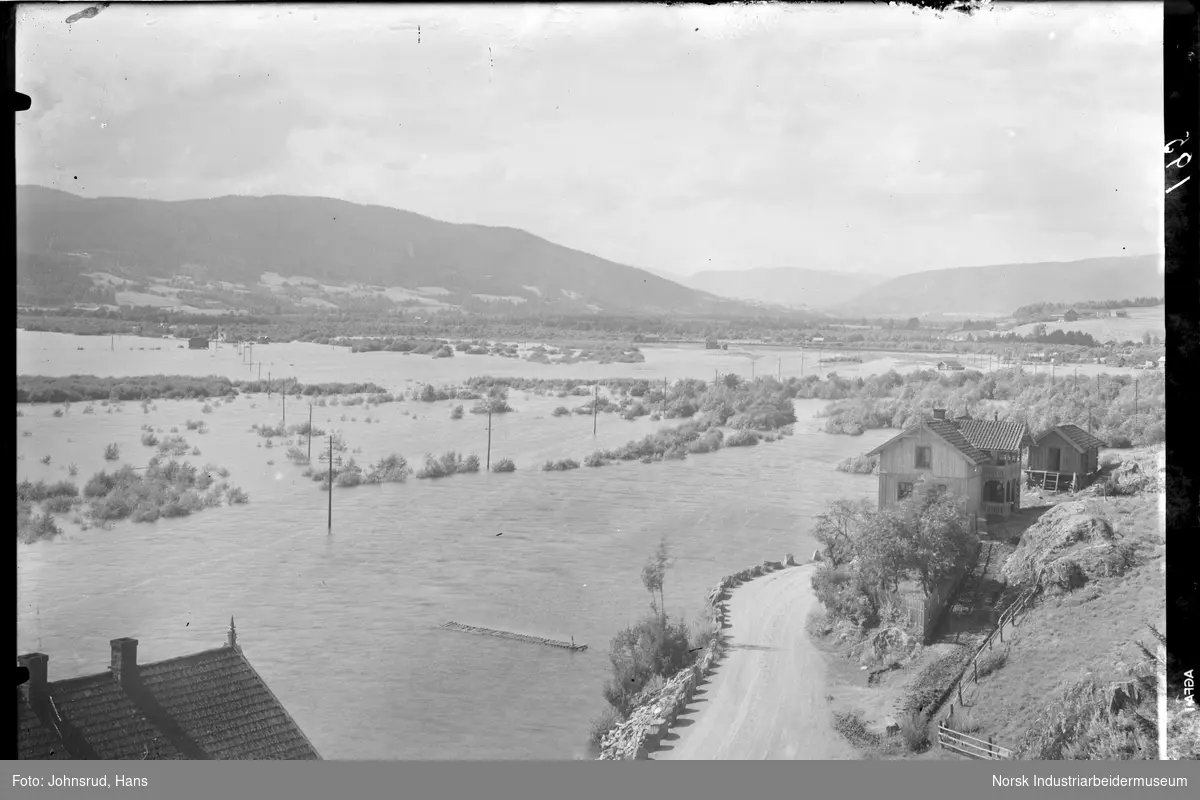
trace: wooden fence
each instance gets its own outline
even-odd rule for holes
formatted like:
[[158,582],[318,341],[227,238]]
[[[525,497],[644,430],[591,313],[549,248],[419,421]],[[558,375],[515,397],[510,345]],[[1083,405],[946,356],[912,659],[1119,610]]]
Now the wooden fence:
[[977,649],[968,666],[952,687],[952,694],[956,692],[959,704],[963,702],[963,682],[969,678],[973,683],[978,684],[979,678],[979,661],[986,651],[992,650],[996,641],[1004,643],[1004,630],[1006,626],[1018,627],[1018,617],[1034,600],[1041,591],[1043,573],[1039,573],[1033,585],[1019,596],[1000,616],[996,626]]
[[1009,760],[1013,758],[1013,753],[1011,749],[996,744],[990,736],[986,741],[955,730],[947,725],[944,721],[939,721],[938,728],[938,744],[943,748],[970,758],[982,760]]

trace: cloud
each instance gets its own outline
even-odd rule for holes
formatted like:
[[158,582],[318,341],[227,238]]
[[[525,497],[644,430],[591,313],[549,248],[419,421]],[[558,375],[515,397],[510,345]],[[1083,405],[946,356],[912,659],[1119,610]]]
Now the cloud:
[[451,221],[514,226],[614,260],[685,272],[694,268],[842,264],[885,271],[1017,260],[1043,260],[1153,250],[1160,236],[1161,12],[1144,6],[1014,6],[966,17],[879,6],[243,6],[138,5],[115,6],[77,26],[62,25],[60,8],[22,7],[18,30],[18,86],[34,97],[34,108],[18,118],[18,178],[91,194],[135,194],[170,200],[238,192],[324,195],[403,208]]

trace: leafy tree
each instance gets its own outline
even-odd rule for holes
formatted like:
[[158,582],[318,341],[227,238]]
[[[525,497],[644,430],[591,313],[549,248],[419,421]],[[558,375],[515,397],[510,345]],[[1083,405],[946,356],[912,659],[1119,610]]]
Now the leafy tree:
[[666,572],[671,564],[668,545],[665,535],[663,535],[655,552],[643,567],[641,576],[644,587],[652,596],[652,608],[654,604],[653,596],[657,593],[659,597],[659,612],[665,621],[665,601],[663,593],[663,588]]
[[917,577],[926,595],[932,592],[973,554],[978,541],[968,522],[961,498],[939,490],[927,482],[921,482],[912,496],[901,504],[898,510],[905,522],[906,567]]
[[827,504],[826,510],[816,517],[813,533],[814,537],[822,545],[824,558],[835,569],[854,558],[854,538],[857,528],[873,512],[866,501],[856,502],[845,499],[840,499]]

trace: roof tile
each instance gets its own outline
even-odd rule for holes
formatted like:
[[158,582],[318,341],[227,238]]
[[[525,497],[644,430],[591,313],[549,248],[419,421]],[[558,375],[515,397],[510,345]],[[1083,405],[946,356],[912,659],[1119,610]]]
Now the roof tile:
[[[189,756],[225,760],[320,760],[319,754],[238,648],[229,646],[165,661],[138,665],[138,685],[124,688],[107,672],[47,684],[47,692],[65,725],[64,735],[101,759],[181,759]],[[56,733],[46,728],[25,700],[18,726],[20,759],[73,758]]]
[[956,426],[973,445],[981,450],[996,451],[1018,452],[1031,442],[1027,427],[1021,423],[1005,422],[981,419],[961,418],[955,421]]
[[1039,442],[1050,433],[1057,431],[1072,444],[1081,451],[1093,448],[1103,448],[1109,446],[1105,442],[1076,425],[1070,423],[1057,426],[1039,435],[1035,441]]

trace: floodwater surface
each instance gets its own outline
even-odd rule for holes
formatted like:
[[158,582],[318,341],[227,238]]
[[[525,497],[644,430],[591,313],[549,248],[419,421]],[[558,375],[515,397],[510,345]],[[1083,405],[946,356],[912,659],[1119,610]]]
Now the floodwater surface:
[[[776,442],[651,464],[627,463],[555,473],[539,470],[546,458],[582,458],[598,447],[615,447],[667,424],[600,414],[595,437],[590,415],[551,416],[552,409],[588,401],[512,393],[514,412],[493,419],[491,459],[512,458],[518,470],[333,490],[333,535],[327,534],[328,495],[289,462],[279,440],[269,449],[250,426],[278,423],[284,412],[280,397],[244,396],[203,413],[203,401],[157,401],[147,414],[134,402],[111,407],[76,403],[60,418],[51,406],[24,406],[18,421],[18,479],[64,480],[74,463],[79,486],[104,467],[104,445],[118,443],[122,463],[144,465],[154,452],[140,443],[141,425],[178,432],[202,452],[185,460],[222,466],[251,499],[247,505],[206,509],[188,517],[83,530],[65,518],[62,538],[18,547],[18,650],[47,652],[51,680],[101,671],[107,667],[109,639],[138,637],[140,659],[157,661],[221,645],[234,614],[242,649],[326,759],[566,759],[584,757],[588,720],[602,709],[610,638],[649,609],[639,570],[665,535],[676,560],[664,584],[667,611],[698,619],[708,590],[724,575],[790,553],[805,559],[815,547],[808,528],[828,500],[874,497],[875,478],[837,473],[834,464],[883,442],[890,434],[875,430],[857,438],[820,433],[819,401],[797,401],[796,434]],[[647,364],[548,366],[488,356],[441,359],[386,353],[360,354],[312,345],[268,345],[258,352],[301,381],[374,381],[391,390],[411,390],[415,382],[456,383],[471,375],[502,374],[535,377],[709,377],[717,359],[700,350],[670,358],[650,349]],[[394,451],[418,466],[426,452],[456,451],[487,457],[487,417],[449,418],[453,404],[406,401],[376,407],[329,405],[312,410],[317,427],[338,430],[361,465]],[[108,350],[108,339],[18,332],[18,374],[249,374],[233,347],[213,352],[179,350],[175,341],[123,338],[127,350]],[[580,653],[438,629],[449,620],[590,645]],[[286,410],[288,424],[308,419],[308,404],[293,400]],[[185,430],[188,419],[205,421],[208,433]]]

